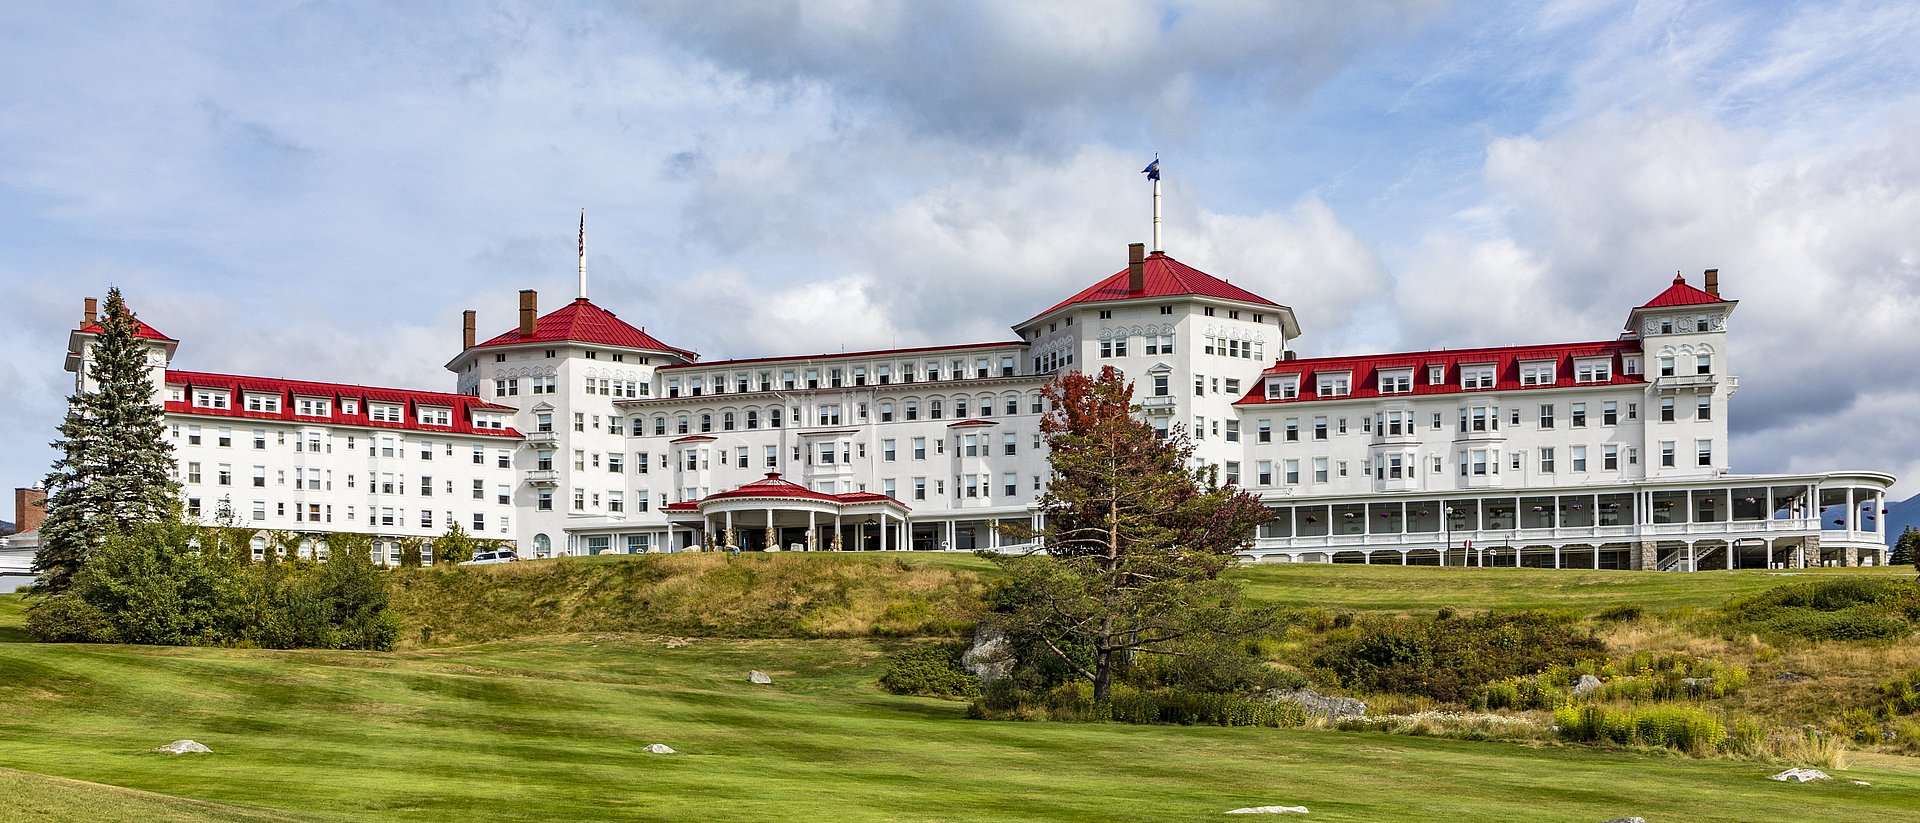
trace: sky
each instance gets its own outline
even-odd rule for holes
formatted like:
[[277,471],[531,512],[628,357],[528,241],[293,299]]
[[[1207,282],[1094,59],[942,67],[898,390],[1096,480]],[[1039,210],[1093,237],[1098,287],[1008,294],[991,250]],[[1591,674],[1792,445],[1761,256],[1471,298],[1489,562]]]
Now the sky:
[[44,476],[71,377],[60,368],[83,299],[119,286],[142,318],[180,341],[177,368],[452,391],[462,309],[478,309],[483,337],[512,328],[517,289],[538,288],[543,313],[574,297],[576,222],[586,209],[591,299],[667,342],[712,359],[1011,339],[1010,326],[1125,265],[1126,244],[1150,238],[1150,187],[1139,171],[1157,152],[1163,160],[1167,252],[1296,310],[1302,356],[1609,339],[1675,276],[1717,267],[1731,299],[1732,467],[1740,472],[1870,469],[1899,474],[1898,500],[1920,487],[1920,87],[1920,3],[1327,2],[667,2],[636,3],[0,3],[0,484],[30,485]]

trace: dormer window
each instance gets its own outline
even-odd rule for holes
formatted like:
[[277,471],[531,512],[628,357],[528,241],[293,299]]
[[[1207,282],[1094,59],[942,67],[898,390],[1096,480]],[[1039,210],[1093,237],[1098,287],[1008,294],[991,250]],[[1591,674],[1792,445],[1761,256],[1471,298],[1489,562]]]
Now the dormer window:
[[1290,400],[1298,398],[1299,379],[1297,375],[1268,378],[1265,383],[1265,395],[1268,400]]
[[330,412],[330,400],[322,398],[296,398],[296,413],[303,416],[316,417],[328,416]]
[[421,424],[439,426],[451,426],[451,410],[443,407],[423,407],[416,407],[416,416]]
[[1461,371],[1461,388],[1466,389],[1490,389],[1494,387],[1496,367],[1490,364],[1482,365],[1462,366]]
[[1321,375],[1317,378],[1316,393],[1318,397],[1332,397],[1347,396],[1351,394],[1350,372],[1342,372],[1335,374],[1329,374]]
[[342,399],[342,411],[346,414],[358,414],[359,402],[357,399]]
[[399,423],[402,419],[402,408],[399,404],[379,403],[371,403],[369,407],[368,416],[370,420],[377,422],[384,422]]
[[249,393],[244,395],[245,411],[263,413],[278,413],[281,409],[281,397],[277,395],[270,395]]
[[496,430],[501,430],[505,428],[505,420],[503,416],[488,414],[475,416],[474,424],[476,428]]
[[1542,386],[1551,385],[1556,382],[1556,373],[1555,363],[1551,361],[1522,363],[1520,367],[1520,385],[1525,386]]
[[199,408],[226,409],[230,407],[230,393],[222,390],[196,389],[193,394],[193,406]]
[[1410,393],[1412,389],[1412,369],[1398,369],[1400,370],[1384,371],[1379,374],[1379,392],[1383,394],[1393,394]]
[[1440,365],[1430,365],[1427,369],[1427,375],[1428,385],[1442,385],[1445,381],[1445,367]]
[[1623,373],[1627,375],[1639,375],[1641,372],[1641,365],[1640,358],[1636,356],[1623,357]]
[[1606,382],[1611,380],[1611,358],[1603,359],[1584,359],[1576,361],[1576,382],[1585,383]]

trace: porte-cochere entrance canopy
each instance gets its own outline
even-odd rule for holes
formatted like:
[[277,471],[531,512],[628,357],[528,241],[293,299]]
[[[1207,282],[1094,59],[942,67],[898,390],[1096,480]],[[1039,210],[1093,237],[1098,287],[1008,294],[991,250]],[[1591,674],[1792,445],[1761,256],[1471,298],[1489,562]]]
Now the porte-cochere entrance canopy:
[[765,478],[693,501],[673,504],[663,508],[671,525],[703,533],[706,547],[763,551],[906,550],[909,507],[887,495],[865,492],[837,494],[813,490],[781,478],[780,472],[768,472]]

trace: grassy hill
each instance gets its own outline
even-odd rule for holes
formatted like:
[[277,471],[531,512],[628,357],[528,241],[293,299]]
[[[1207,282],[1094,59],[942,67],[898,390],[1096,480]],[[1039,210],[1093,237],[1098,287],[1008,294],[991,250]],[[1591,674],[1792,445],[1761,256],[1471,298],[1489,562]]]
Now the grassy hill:
[[[412,645],[396,653],[55,645],[26,643],[18,597],[0,597],[0,820],[729,820],[733,819],[1155,821],[1213,818],[1229,808],[1305,804],[1316,821],[1596,820],[1635,814],[1653,821],[1740,821],[1756,819],[1914,820],[1920,813],[1920,760],[1860,753],[1838,782],[1789,786],[1764,779],[1779,765],[1571,747],[1311,730],[969,721],[964,703],[883,694],[874,683],[904,635],[950,635],[971,620],[989,565],[972,556],[810,556],[596,558],[401,573],[395,593]],[[1258,599],[1335,611],[1416,613],[1430,609],[1546,606],[1586,612],[1630,602],[1678,613],[1797,579],[1760,572],[1666,574],[1262,565],[1237,572]],[[1773,665],[1808,665],[1819,655],[1866,673],[1890,665],[1889,652],[1788,650]],[[146,750],[179,737],[205,742],[216,754],[172,759]],[[1804,701],[1800,685],[1750,689],[1752,700]],[[1659,626],[1637,629],[1644,644],[1703,642]],[[772,687],[748,684],[749,668],[772,673]],[[660,757],[639,750],[657,741],[682,752]]]

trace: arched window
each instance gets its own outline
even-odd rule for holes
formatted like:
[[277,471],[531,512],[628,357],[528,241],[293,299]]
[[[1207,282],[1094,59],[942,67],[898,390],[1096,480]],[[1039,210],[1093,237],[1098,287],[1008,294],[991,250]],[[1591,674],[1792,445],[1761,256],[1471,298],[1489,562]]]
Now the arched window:
[[723,431],[733,431],[735,428],[735,416],[734,412],[728,411],[722,413],[722,427]]
[[707,433],[712,431],[712,415],[709,413],[704,413],[699,416],[700,426],[700,432]]
[[957,419],[963,419],[967,417],[969,405],[967,398],[962,397],[954,399],[954,414]]
[[667,431],[667,418],[663,415],[655,416],[654,423],[654,435],[665,435]]
[[533,536],[533,546],[536,557],[543,557],[549,554],[551,545],[550,538],[544,533],[539,533]]
[[680,414],[676,416],[676,433],[681,434],[688,434],[690,430],[690,419],[688,415],[684,414]]
[[758,410],[748,410],[745,414],[745,425],[748,430],[754,430],[758,428],[759,418]]

